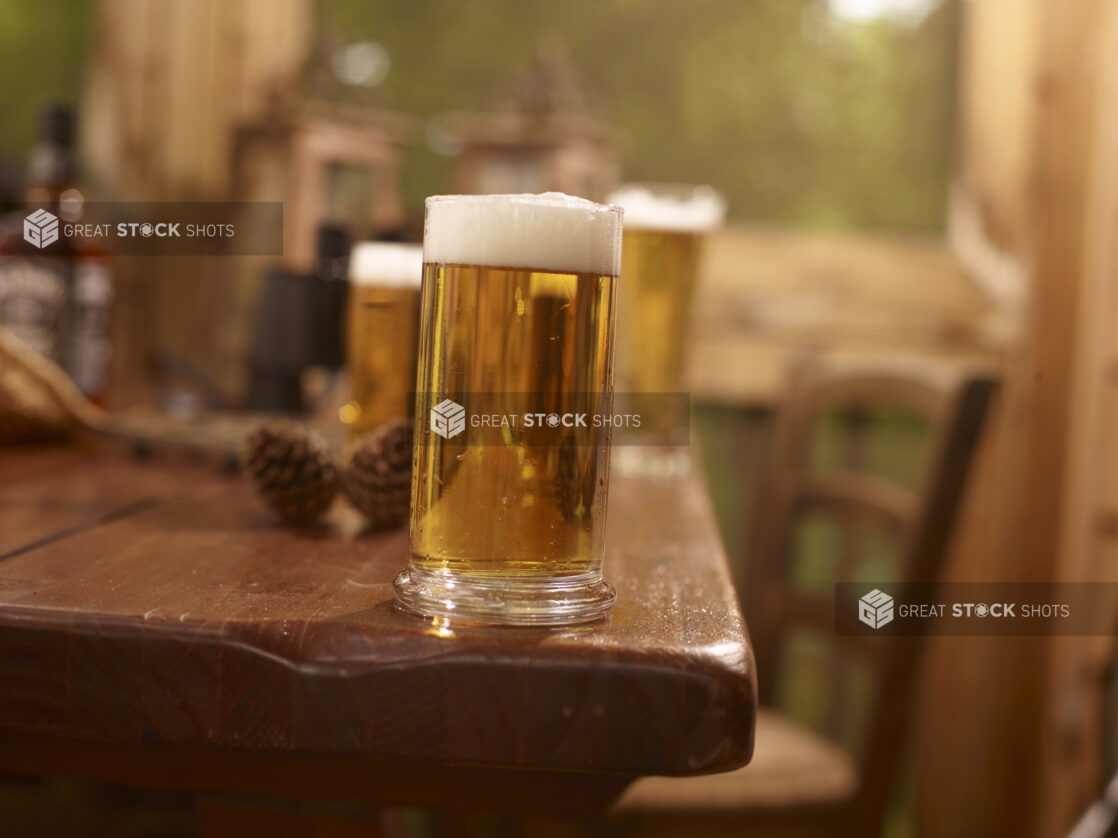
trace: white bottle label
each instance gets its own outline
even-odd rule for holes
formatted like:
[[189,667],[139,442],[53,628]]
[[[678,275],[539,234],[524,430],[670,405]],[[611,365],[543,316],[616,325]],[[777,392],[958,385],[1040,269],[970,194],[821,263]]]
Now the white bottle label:
[[67,322],[69,261],[63,259],[8,257],[0,260],[0,324],[42,356],[56,363],[63,364],[65,360]]

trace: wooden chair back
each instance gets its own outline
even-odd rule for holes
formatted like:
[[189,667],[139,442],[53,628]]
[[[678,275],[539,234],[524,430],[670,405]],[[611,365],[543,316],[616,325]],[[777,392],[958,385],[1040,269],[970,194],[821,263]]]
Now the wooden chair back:
[[[747,576],[746,607],[757,659],[762,704],[773,704],[778,682],[782,652],[793,632],[806,630],[829,643],[827,711],[821,732],[837,739],[839,721],[850,716],[844,695],[851,691],[849,663],[856,661],[875,675],[863,707],[859,786],[854,804],[855,834],[872,835],[879,832],[903,753],[923,637],[842,637],[834,634],[834,587],[830,584],[805,591],[792,584],[798,527],[807,512],[823,512],[838,525],[838,551],[832,562],[834,582],[857,581],[859,559],[855,535],[860,528],[877,527],[894,534],[898,548],[890,577],[871,580],[904,584],[938,581],[964,492],[968,470],[996,384],[991,374],[959,370],[925,359],[892,358],[855,360],[812,360],[794,370],[790,391],[776,428],[761,514],[756,523],[757,548]],[[856,437],[841,465],[826,471],[813,470],[810,454],[820,416],[837,410],[853,435],[863,434],[873,412],[898,407],[923,418],[927,425],[925,466],[915,488],[865,471],[861,444]]]

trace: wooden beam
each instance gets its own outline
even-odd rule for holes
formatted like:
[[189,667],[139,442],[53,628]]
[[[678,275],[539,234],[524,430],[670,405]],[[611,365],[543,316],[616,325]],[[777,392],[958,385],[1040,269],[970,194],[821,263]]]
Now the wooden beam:
[[1035,141],[1036,98],[1034,92],[1042,2],[1035,0],[979,0],[965,5],[962,32],[957,115],[958,155],[949,204],[948,235],[953,251],[978,283],[996,299],[1017,304],[1024,298],[1026,278],[1021,256],[1028,236],[1028,194]]
[[[984,241],[1025,278],[1023,339],[1010,356],[1003,402],[979,463],[973,497],[960,531],[951,576],[953,580],[1044,581],[1060,577],[1069,514],[1077,515],[1073,439],[1081,424],[1074,382],[1081,363],[1083,321],[1101,302],[1090,279],[1086,245],[1093,210],[1102,78],[1113,48],[1109,33],[1116,0],[1067,0],[1059,4],[997,0],[974,0],[966,6],[965,56],[961,81],[964,105],[958,175]],[[1045,643],[1034,638],[939,638],[933,651],[922,726],[920,820],[927,834],[962,836],[980,834],[1048,835],[1061,833],[1045,812],[1051,790],[1045,724],[1060,709],[1046,699]]]
[[[313,32],[311,0],[98,0],[82,112],[83,157],[94,198],[109,201],[222,201],[230,199],[235,128],[297,95]],[[238,390],[244,374],[244,339],[250,320],[240,275],[234,276],[228,261],[184,257],[117,260],[115,278],[117,302],[113,332],[113,404],[118,407],[151,399],[145,387],[151,350],[158,348],[190,360],[225,392]]]
[[[1067,371],[1070,389],[1066,503],[1063,514],[1058,577],[1061,581],[1118,582],[1118,545],[1111,516],[1114,508],[1112,489],[1118,482],[1118,412],[1114,338],[1118,331],[1118,155],[1118,13],[1112,4],[1100,30],[1101,60],[1097,110],[1099,117],[1089,162],[1091,172],[1085,228],[1082,290],[1076,315],[1074,365]],[[1118,625],[1118,613],[1100,614],[1100,637],[1053,637],[1049,647],[1043,768],[1046,793],[1041,818],[1045,834],[1064,834],[1105,787],[1108,760],[1105,717],[1113,712],[1108,680],[1118,650],[1112,632]]]

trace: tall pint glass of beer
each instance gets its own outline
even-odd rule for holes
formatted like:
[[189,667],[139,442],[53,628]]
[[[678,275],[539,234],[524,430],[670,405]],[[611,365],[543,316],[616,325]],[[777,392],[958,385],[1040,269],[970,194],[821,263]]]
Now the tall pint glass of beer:
[[420,288],[422,272],[422,250],[418,245],[394,243],[364,242],[354,246],[350,260],[350,286],[347,316],[347,361],[352,399],[342,410],[342,418],[355,436],[394,419],[409,417],[414,406],[412,396],[416,374]]
[[403,605],[423,615],[492,624],[548,626],[591,622],[607,615],[615,597],[602,572],[611,425],[594,418],[611,416],[614,300],[620,259],[621,209],[553,193],[541,195],[442,196],[427,198],[413,471],[410,563],[395,581],[397,597]]
[[686,407],[675,402],[686,399],[685,369],[692,303],[705,237],[721,226],[726,211],[723,196],[711,187],[664,184],[630,184],[614,192],[609,201],[624,208],[624,228],[618,320],[617,389],[643,406],[640,432],[628,432],[628,443],[641,443],[640,447],[627,446],[617,464],[628,472],[634,462],[648,463],[659,455],[672,456],[656,446],[678,445],[685,437]]

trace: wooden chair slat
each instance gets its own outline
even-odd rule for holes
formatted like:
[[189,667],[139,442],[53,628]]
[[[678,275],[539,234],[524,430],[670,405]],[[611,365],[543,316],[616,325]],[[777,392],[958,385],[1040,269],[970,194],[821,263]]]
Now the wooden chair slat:
[[899,529],[912,523],[918,501],[912,493],[885,480],[871,475],[848,472],[815,475],[803,475],[798,478],[796,495],[794,502],[797,507],[814,506],[830,508],[845,516],[866,516],[877,519]]

